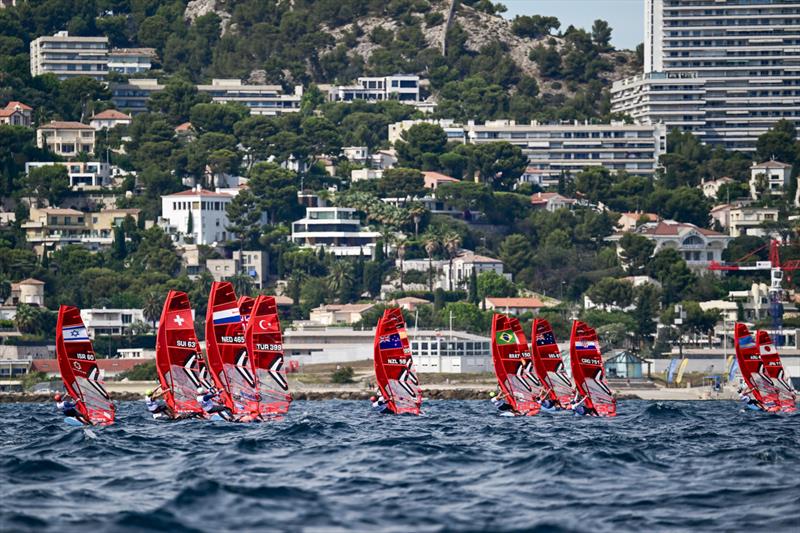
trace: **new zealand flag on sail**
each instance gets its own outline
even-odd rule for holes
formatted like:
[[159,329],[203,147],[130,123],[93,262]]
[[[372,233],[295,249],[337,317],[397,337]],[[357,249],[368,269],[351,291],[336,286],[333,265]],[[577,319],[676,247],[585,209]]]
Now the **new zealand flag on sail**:
[[402,348],[402,342],[399,334],[395,334],[385,335],[380,336],[379,341],[379,345],[380,349],[387,349]]
[[536,345],[539,346],[555,344],[554,334],[550,331],[536,335]]

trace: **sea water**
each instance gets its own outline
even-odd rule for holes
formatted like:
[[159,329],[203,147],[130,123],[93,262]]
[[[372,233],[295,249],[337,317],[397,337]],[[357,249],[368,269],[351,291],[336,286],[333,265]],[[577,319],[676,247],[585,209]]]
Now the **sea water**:
[[488,401],[426,401],[422,417],[373,415],[367,402],[296,402],[283,420],[251,425],[199,421],[155,422],[144,411],[144,402],[122,402],[114,427],[85,429],[66,426],[50,404],[0,405],[0,531],[85,531],[340,531],[397,532],[446,531],[798,531],[800,511],[800,416],[742,412],[736,402],[620,402],[618,418],[606,419],[551,415],[522,418],[499,417]]

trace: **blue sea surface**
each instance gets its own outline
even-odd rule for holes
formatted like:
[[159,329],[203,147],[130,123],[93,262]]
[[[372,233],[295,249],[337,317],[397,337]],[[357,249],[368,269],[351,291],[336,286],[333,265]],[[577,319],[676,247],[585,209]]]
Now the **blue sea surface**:
[[373,415],[367,402],[337,401],[296,402],[284,420],[248,425],[201,421],[155,422],[144,411],[143,402],[121,402],[116,426],[86,429],[66,426],[50,404],[0,404],[0,531],[100,532],[105,531],[396,531],[400,532],[449,531],[798,531],[800,508],[800,416],[741,412],[736,402],[620,402],[618,418],[606,419],[551,415],[521,418],[499,417],[487,401],[431,401],[424,403],[425,417]]

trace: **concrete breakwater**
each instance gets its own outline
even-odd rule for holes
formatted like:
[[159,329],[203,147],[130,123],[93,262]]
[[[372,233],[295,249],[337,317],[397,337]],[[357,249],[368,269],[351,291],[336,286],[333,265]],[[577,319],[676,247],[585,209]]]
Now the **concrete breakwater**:
[[[329,390],[305,391],[297,391],[292,393],[294,400],[320,401],[336,399],[340,400],[367,401],[372,394],[368,391],[340,390],[330,389]],[[490,388],[482,389],[468,388],[470,389],[449,388],[447,389],[423,389],[423,397],[427,400],[487,400]],[[52,395],[48,393],[0,393],[0,403],[45,403],[52,402]],[[142,394],[133,392],[110,392],[113,401],[135,401],[144,399]],[[642,399],[639,395],[631,393],[617,395],[619,399]]]

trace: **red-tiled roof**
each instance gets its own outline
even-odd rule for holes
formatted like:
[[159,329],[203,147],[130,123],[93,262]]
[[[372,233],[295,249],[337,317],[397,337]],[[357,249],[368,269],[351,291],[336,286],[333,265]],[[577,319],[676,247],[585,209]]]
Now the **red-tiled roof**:
[[131,120],[132,117],[126,114],[116,110],[111,109],[100,112],[92,117],[93,120],[97,119],[104,120],[112,119],[125,120]]
[[770,160],[772,161],[768,161],[758,164],[754,164],[752,168],[767,168],[782,169],[791,167],[791,165],[782,162],[776,161]]
[[33,285],[45,285],[45,282],[32,278],[27,278],[16,283],[20,284]]
[[40,127],[39,129],[82,129],[95,130],[91,126],[78,122],[70,121],[52,121],[48,124]]
[[663,236],[678,235],[685,230],[694,230],[703,235],[708,236],[715,236],[724,237],[724,234],[707,229],[698,227],[693,224],[661,221],[657,224],[649,227],[643,227],[641,233],[647,235],[654,235]]
[[223,197],[230,198],[231,195],[224,193],[219,193],[211,191],[206,190],[202,190],[198,191],[194,189],[189,189],[184,191],[167,195],[164,197],[185,196],[192,196],[215,197]]
[[459,182],[460,180],[444,174],[438,172],[428,171],[423,171],[424,181],[424,188],[436,188],[439,184],[444,183],[455,182]]
[[539,299],[532,297],[486,297],[487,304],[491,304],[496,308],[540,308],[546,306]]
[[540,192],[533,195],[532,194],[531,201],[532,204],[542,204],[547,203],[551,200],[561,201],[567,203],[575,203],[577,200],[570,198],[564,197],[564,196],[554,192]]
[[294,300],[290,297],[283,295],[278,296],[277,294],[274,298],[277,306],[290,306],[294,304]]
[[621,214],[621,216],[624,216],[638,219],[644,217],[645,217],[649,220],[654,222],[658,220],[658,215],[653,213],[633,212],[626,212]]
[[184,122],[176,127],[175,130],[177,132],[191,131],[193,128],[191,122]]
[[23,110],[33,111],[33,108],[21,102],[17,101],[11,101],[5,105],[5,110],[17,108],[18,107]]

